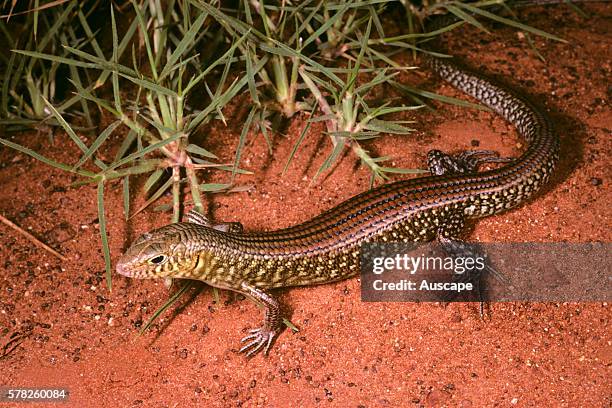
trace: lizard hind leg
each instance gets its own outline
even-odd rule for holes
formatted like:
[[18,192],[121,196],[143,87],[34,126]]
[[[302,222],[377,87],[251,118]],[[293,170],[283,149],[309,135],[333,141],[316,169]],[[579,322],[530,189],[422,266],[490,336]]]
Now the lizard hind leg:
[[497,152],[489,150],[471,150],[452,155],[443,152],[439,150],[432,150],[428,152],[427,159],[428,167],[430,172],[435,175],[447,175],[476,172],[479,166],[486,163],[504,163],[511,162],[514,158],[499,157]]
[[[460,240],[444,230],[440,230],[438,234],[437,241],[440,245],[443,251],[450,257],[456,258],[470,259],[474,261],[469,267],[464,262],[464,267],[459,274],[456,270],[453,274],[453,282],[458,283],[473,283],[475,291],[472,293],[476,295],[480,305],[480,317],[484,319],[484,305],[489,301],[488,297],[486,280],[484,278],[489,273],[502,283],[508,283],[507,278],[493,267],[488,260],[485,252],[479,244]],[[446,302],[451,301],[457,298],[458,293],[452,292],[447,292],[443,297]]]
[[[459,212],[449,217],[450,222],[438,228],[436,239],[442,250],[446,255],[456,260],[463,259],[463,265],[460,270],[455,268],[452,275],[452,281],[456,283],[472,283],[474,290],[471,295],[476,297],[480,303],[480,314],[483,318],[484,303],[488,300],[484,291],[486,283],[483,280],[485,273],[489,272],[498,275],[499,273],[488,264],[485,253],[477,243],[467,242],[458,238],[465,229],[465,218],[463,214]],[[450,301],[457,299],[458,293],[449,291],[442,295],[443,300]],[[466,262],[465,259],[471,259],[473,262]]]

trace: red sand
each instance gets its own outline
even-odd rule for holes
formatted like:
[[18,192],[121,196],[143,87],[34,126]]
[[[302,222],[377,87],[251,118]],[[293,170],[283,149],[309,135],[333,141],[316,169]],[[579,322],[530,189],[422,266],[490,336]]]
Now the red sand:
[[[477,304],[362,303],[357,278],[331,285],[278,291],[300,333],[282,332],[268,358],[246,359],[237,352],[240,338],[262,318],[259,310],[251,303],[221,294],[222,304],[215,304],[209,287],[191,301],[164,314],[150,333],[137,337],[139,327],[169,296],[161,281],[132,281],[115,274],[112,294],[106,289],[93,185],[69,189],[72,177],[4,147],[0,149],[0,212],[63,252],[70,260],[63,264],[2,225],[0,229],[0,349],[15,336],[24,336],[14,351],[0,360],[0,385],[70,387],[72,407],[296,406],[328,405],[333,406],[608,406],[612,403],[610,379],[611,349],[609,304],[493,303],[485,320],[480,319]],[[535,44],[548,62],[543,63],[530,52],[527,42],[510,29],[496,26],[491,37],[468,28],[448,48],[532,95],[534,100],[549,108],[562,140],[561,163],[549,189],[520,209],[479,222],[469,239],[485,242],[539,241],[552,242],[610,241],[610,81],[610,6],[589,5],[586,9],[596,14],[588,21],[564,7],[531,10],[522,21],[568,39],[567,44],[535,39]],[[313,127],[284,178],[280,174],[303,123],[303,116],[293,119],[285,134],[274,137],[274,157],[269,157],[262,135],[250,135],[241,165],[256,174],[238,178],[240,183],[255,185],[249,193],[211,196],[208,201],[216,220],[241,221],[248,230],[272,229],[303,221],[367,188],[369,175],[351,154],[345,156],[332,174],[311,186],[312,178],[331,146],[319,127]],[[396,157],[395,166],[424,168],[426,152],[433,147],[449,151],[469,149],[472,139],[480,140],[480,147],[516,155],[516,135],[510,126],[491,114],[441,105],[439,112],[413,114],[418,132],[411,136],[385,137],[373,146],[377,153]],[[141,233],[170,220],[148,210],[126,223],[123,217],[119,183],[110,183],[106,207],[113,260]],[[78,149],[65,150],[68,138],[57,130],[55,144],[31,133],[5,136],[57,160],[73,163]],[[206,146],[230,161],[246,113],[240,111],[228,129],[219,124],[207,136]],[[461,96],[447,86],[428,80],[426,84],[447,95]],[[214,145],[220,137],[231,138],[230,146]],[[210,181],[227,181],[227,175],[219,174]],[[476,46],[466,39],[473,35],[481,39]],[[404,81],[414,81],[417,76],[405,74]],[[132,184],[141,188],[143,179]]]

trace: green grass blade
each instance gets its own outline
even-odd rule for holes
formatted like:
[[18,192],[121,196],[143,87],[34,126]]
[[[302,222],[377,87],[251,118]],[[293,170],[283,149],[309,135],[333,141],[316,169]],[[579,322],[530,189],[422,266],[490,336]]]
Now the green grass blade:
[[33,29],[34,39],[38,38],[37,37],[38,28],[39,16],[39,4],[40,0],[35,0],[34,4],[33,21]]
[[[188,94],[192,87],[198,83],[215,68],[220,64],[225,61],[229,65],[231,57],[235,51],[236,48],[248,37],[249,31],[233,43],[231,47],[219,58],[209,65],[203,72],[199,74],[191,80],[185,89],[183,93]],[[262,63],[259,67],[259,69],[264,66]],[[224,83],[224,81],[220,81],[220,83]]]
[[193,144],[189,144],[186,148],[185,150],[191,153],[196,154],[203,157],[207,157],[215,159],[219,158],[214,154],[203,148],[197,145]]
[[135,0],[132,0],[131,2],[135,11],[136,15],[141,34],[144,40],[146,52],[149,62],[150,68],[154,78],[156,79],[158,78],[156,62],[154,54],[150,42],[149,34],[147,28],[147,24],[145,20],[144,16],[140,7]]
[[[72,128],[63,117],[47,99],[41,96],[45,103],[47,107],[55,118],[73,141],[84,153],[87,153],[88,149],[87,147],[76,134]],[[96,159],[94,163],[103,170],[105,167],[104,163]]]
[[407,174],[418,174],[429,173],[429,170],[417,169],[393,168],[391,167],[380,167],[379,170],[386,173]]
[[[111,18],[112,40],[112,60],[113,64],[118,64],[118,37],[115,17],[114,12],[114,7],[111,6]],[[122,113],[122,106],[120,93],[118,73],[116,71],[112,71],[112,77],[111,77],[113,89],[113,94],[115,106],[115,110],[119,113]]]
[[231,179],[233,184],[237,169],[239,168],[239,164],[242,152],[246,141],[246,137],[250,129],[252,124],[253,118],[258,108],[255,106],[253,106],[243,126],[240,137],[238,146],[236,150],[234,166],[234,170],[232,170],[232,175]]
[[161,159],[152,159],[148,160],[144,160],[138,161],[138,164],[131,167],[124,168],[107,172],[102,173],[97,177],[104,178],[107,180],[111,180],[128,176],[138,175],[144,173],[149,173],[153,171],[161,165],[163,160]]
[[[115,64],[111,61],[106,60],[93,55],[76,48],[64,44],[63,48],[67,51],[73,54],[90,62],[88,63],[96,64],[92,67],[100,70],[115,71],[120,73],[129,77],[136,77],[140,76],[138,72],[128,67],[121,64]],[[73,63],[72,63],[72,65],[78,65]],[[74,61],[79,61],[75,60],[71,60]]]
[[212,183],[202,183],[204,184],[200,184],[199,189],[201,192],[216,192],[223,191],[229,189],[232,185],[233,184]]
[[463,8],[475,14],[481,15],[488,18],[493,20],[521,30],[529,32],[533,34],[557,41],[566,43],[567,41],[551,34],[533,27],[497,15],[482,9],[463,3],[455,2],[454,4],[459,7]]
[[151,317],[147,322],[142,328],[139,333],[141,335],[147,330],[156,319],[170,307],[180,299],[189,289],[195,285],[195,282],[186,280],[181,289],[174,293],[160,308],[155,311]]
[[106,100],[95,97],[88,89],[84,89],[79,83],[69,80],[70,83],[75,87],[77,91],[77,95],[81,98],[91,101],[97,105],[101,108],[106,110],[112,114],[117,117],[121,117],[121,114],[114,109],[111,105],[106,102]]
[[[199,113],[192,119],[190,129],[194,129],[198,126],[203,123],[206,118],[213,112],[223,107],[247,84],[248,78],[245,76],[229,87],[225,93],[213,99],[207,107]],[[254,67],[255,71],[259,71],[267,61],[263,59]]]
[[100,233],[103,249],[105,265],[106,277],[106,281],[108,289],[112,292],[112,277],[110,250],[108,242],[107,230],[105,213],[104,206],[104,180],[98,181],[97,196],[98,218],[99,219]]
[[129,217],[131,218],[133,217],[145,209],[152,203],[154,202],[164,194],[168,188],[170,188],[174,180],[170,177],[146,202]]
[[291,330],[295,333],[299,332],[299,331],[298,327],[289,320],[285,318],[282,319],[282,320],[285,325]]
[[[287,161],[281,174],[283,176],[284,176],[299,147],[303,141],[313,121],[307,120],[305,125],[302,129],[298,138],[298,139],[294,145]],[[315,112],[318,107],[318,102],[315,103],[310,113],[310,117],[312,118]]]
[[[80,23],[87,37],[90,41],[92,47],[96,54],[100,58],[104,58],[104,54],[96,38],[95,33],[91,29],[86,16],[80,9],[77,15]],[[75,4],[78,2],[73,2],[70,4]],[[111,6],[111,14],[113,8]],[[112,20],[114,20],[114,14],[113,16]]]
[[444,7],[450,12],[459,18],[487,33],[490,34],[488,30],[470,14],[465,12],[459,8],[451,4],[445,4]]
[[123,185],[122,194],[123,196],[124,214],[126,222],[129,218],[130,206],[130,197],[129,180],[129,176],[125,176],[123,179]]
[[168,59],[159,77],[160,80],[169,74],[174,64],[176,64],[187,52],[194,45],[194,41],[200,30],[205,20],[208,16],[208,13],[202,12],[184,36]]
[[[100,147],[112,133],[121,123],[121,121],[115,121],[110,125],[98,136],[94,142],[77,163],[73,167],[74,171],[75,170],[83,165]],[[106,169],[106,165],[102,166],[102,170]]]
[[364,125],[364,129],[371,131],[387,133],[392,134],[408,134],[414,131],[414,129],[407,128],[395,122],[372,119],[368,123]]
[[392,37],[388,37],[380,39],[373,39],[368,42],[368,44],[392,43],[398,41],[418,39],[434,37],[438,36],[454,29],[464,24],[464,21],[459,21],[449,25],[433,31],[424,33],[413,33],[400,35]]
[[341,138],[336,144],[333,150],[330,154],[322,164],[313,178],[313,182],[324,172],[329,169],[338,158],[345,146],[345,138]]
[[166,145],[175,141],[179,138],[183,136],[180,132],[170,137],[161,141],[150,145],[131,154],[120,160],[113,163],[109,166],[108,170],[112,170],[117,168],[133,160],[141,157]]
[[275,46],[270,46],[266,44],[261,44],[260,47],[263,51],[286,57],[296,57],[307,64],[318,70],[338,85],[342,86],[344,83],[338,76],[333,73],[333,71],[310,58],[303,54],[280,42],[275,40],[272,40]]
[[130,129],[130,130],[124,139],[123,139],[121,144],[115,156],[114,161],[120,160],[125,154],[136,139],[137,134],[134,130]]
[[248,86],[249,92],[254,103],[258,106],[262,105],[259,100],[255,79],[256,72],[254,72],[253,67],[253,62],[250,51],[250,47],[247,46],[245,51],[246,73],[248,82]]
[[346,2],[341,9],[336,12],[333,16],[326,21],[303,42],[302,48],[308,47],[306,46],[317,39],[324,33],[333,25],[337,22],[336,21],[343,17],[345,12],[351,6],[351,2]]
[[124,74],[124,73],[119,72],[119,75],[135,84],[154,92],[154,93],[164,95],[170,96],[174,98],[178,97],[177,92],[154,82]]
[[144,185],[143,190],[145,194],[148,193],[151,188],[158,182],[162,175],[163,175],[164,171],[162,168],[158,168],[152,173],[146,181]]
[[5,139],[0,138],[0,143],[23,153],[34,158],[35,159],[55,168],[65,171],[78,174],[82,176],[89,177],[94,177],[97,175],[92,172],[80,169],[73,170],[72,166],[55,161],[44,156],[30,149]]
[[266,142],[268,149],[269,154],[272,155],[273,153],[273,147],[271,142],[271,138],[268,132],[267,126],[266,122],[267,112],[265,107],[259,111],[259,115],[258,122],[260,130]]
[[14,49],[13,52],[23,55],[35,58],[52,61],[60,64],[64,64],[71,65],[83,68],[99,68],[95,63],[84,62],[69,58],[33,51],[22,50],[18,50]]
[[[58,111],[65,112],[75,103],[80,103],[82,109],[89,128],[95,128],[94,123],[91,117],[91,113],[86,99],[82,98],[74,99],[74,101],[71,105],[65,102],[58,107]],[[68,66],[70,74],[70,81],[77,83],[82,87],[82,83],[80,78],[79,71],[76,67],[72,66]]]
[[427,91],[412,87],[408,85],[402,84],[395,81],[389,82],[395,87],[404,91],[411,94],[415,94],[423,97],[442,102],[464,107],[487,111],[491,110],[482,105],[469,102],[459,99],[442,95]]

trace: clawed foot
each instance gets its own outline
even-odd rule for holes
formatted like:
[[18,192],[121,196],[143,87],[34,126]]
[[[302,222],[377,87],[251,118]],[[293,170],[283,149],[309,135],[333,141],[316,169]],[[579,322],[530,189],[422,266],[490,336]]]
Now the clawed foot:
[[[265,326],[260,328],[250,330],[250,334],[241,340],[242,343],[249,342],[238,351],[241,352],[246,352],[246,356],[249,357],[253,356],[263,349],[264,355],[267,355],[270,348],[273,340],[277,333],[276,331],[268,329]],[[247,341],[251,340],[250,342]]]
[[478,150],[466,151],[453,155],[447,154],[438,150],[431,150],[428,154],[428,166],[431,173],[437,175],[459,174],[476,171],[480,165],[487,163],[506,163],[511,162],[515,159],[506,157],[499,157],[497,152],[489,150]]
[[249,357],[254,355],[263,349],[265,355],[267,355],[274,338],[280,331],[282,319],[280,312],[280,306],[277,300],[264,291],[253,286],[245,282],[241,283],[241,293],[252,298],[259,303],[265,305],[265,316],[263,326],[258,329],[250,330],[250,334],[240,341],[243,343],[251,341],[242,347],[239,352],[247,352],[246,356]]
[[457,159],[462,162],[464,167],[472,171],[476,170],[481,164],[490,163],[505,163],[512,162],[515,158],[507,157],[499,157],[499,153],[495,151],[489,150],[475,150],[473,151],[466,151],[461,153],[457,155]]

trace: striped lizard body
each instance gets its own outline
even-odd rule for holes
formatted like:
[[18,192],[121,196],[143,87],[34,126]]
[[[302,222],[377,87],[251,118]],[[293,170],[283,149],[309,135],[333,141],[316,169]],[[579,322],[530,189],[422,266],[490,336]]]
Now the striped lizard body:
[[[244,339],[247,343],[241,350],[253,354],[261,350],[267,352],[275,335],[279,332],[281,320],[279,303],[266,291],[274,288],[323,284],[355,276],[359,270],[359,248],[365,242],[414,242],[438,239],[456,240],[468,219],[494,215],[523,203],[547,181],[558,159],[559,142],[546,116],[529,102],[508,89],[495,84],[480,76],[466,71],[446,60],[432,59],[430,65],[439,76],[458,89],[470,95],[512,123],[528,145],[522,156],[511,160],[499,159],[493,152],[475,151],[449,156],[437,151],[430,152],[429,163],[432,176],[390,183],[360,194],[301,224],[278,230],[263,232],[243,232],[239,225],[225,224],[214,225],[197,213],[189,213],[187,222],[172,224],[145,234],[136,241],[119,260],[116,268],[120,274],[134,278],[183,278],[200,280],[216,287],[236,291],[255,299],[266,307],[265,323]],[[496,169],[480,172],[475,171],[480,163],[507,162]]]

